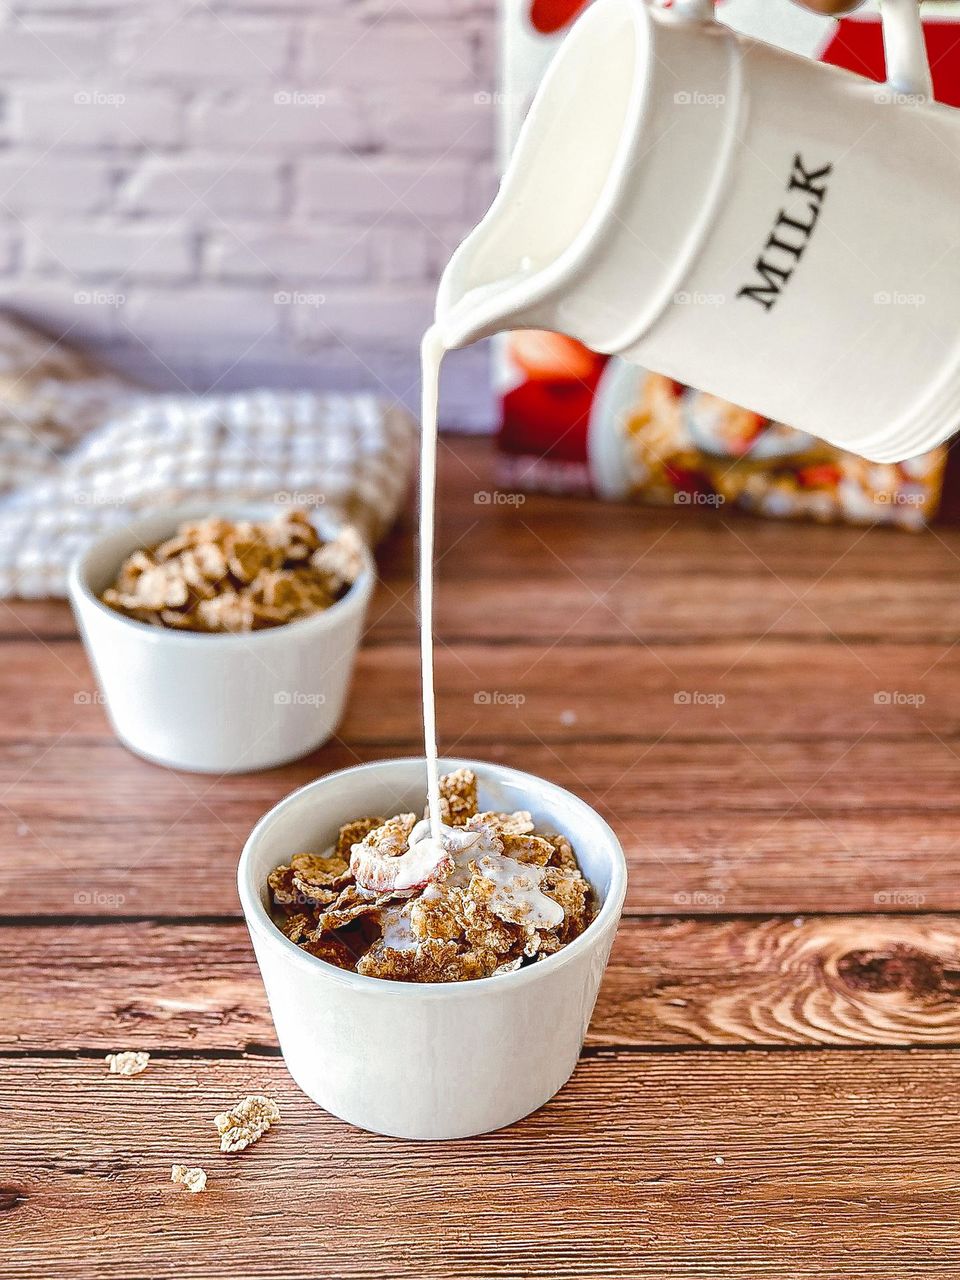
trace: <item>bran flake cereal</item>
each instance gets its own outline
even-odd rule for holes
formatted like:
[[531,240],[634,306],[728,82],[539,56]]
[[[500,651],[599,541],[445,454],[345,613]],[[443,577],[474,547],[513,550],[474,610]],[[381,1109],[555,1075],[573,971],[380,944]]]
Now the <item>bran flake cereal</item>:
[[150,1061],[150,1053],[143,1051],[124,1051],[108,1054],[105,1059],[110,1073],[126,1077],[138,1075],[145,1071]]
[[276,627],[318,613],[337,603],[363,570],[363,542],[355,529],[345,526],[332,541],[323,542],[306,515],[294,509],[262,522],[224,520],[215,517],[183,523],[173,537],[154,547],[135,551],[124,561],[113,585],[102,592],[102,602],[125,616],[160,627],[190,631],[242,633]]
[[241,1151],[259,1140],[280,1117],[279,1107],[273,1100],[263,1095],[249,1095],[237,1103],[230,1111],[216,1115],[213,1122],[220,1136],[220,1152],[233,1153]]
[[190,1167],[180,1164],[174,1164],[171,1168],[171,1182],[181,1185],[190,1193],[197,1194],[205,1191],[207,1183],[207,1174],[201,1167]]
[[298,853],[268,876],[275,923],[290,941],[325,961],[365,976],[408,982],[464,981],[512,972],[556,952],[583,932],[594,915],[593,894],[566,836],[537,832],[529,812],[479,812],[477,778],[471,770],[461,769],[440,779],[444,822],[439,841],[431,840],[428,820],[418,822],[414,813],[357,818],[343,825],[332,849],[322,853]]

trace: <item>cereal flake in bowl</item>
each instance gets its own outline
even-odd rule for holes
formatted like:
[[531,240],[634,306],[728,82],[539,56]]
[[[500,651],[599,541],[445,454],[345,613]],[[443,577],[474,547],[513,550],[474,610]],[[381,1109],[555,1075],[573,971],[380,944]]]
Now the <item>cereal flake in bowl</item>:
[[203,632],[249,632],[280,626],[325,610],[338,602],[364,569],[363,542],[356,530],[347,525],[325,542],[304,512],[291,510],[264,521],[232,520],[216,516],[181,522],[174,535],[150,547],[138,548],[125,558],[114,581],[100,596],[105,605],[134,620],[172,629]]
[[440,778],[441,804],[446,827],[438,846],[431,841],[429,819],[417,820],[415,813],[358,817],[340,826],[335,845],[320,853],[298,853],[268,876],[274,922],[285,936],[310,954],[361,975],[398,981],[431,983],[470,980],[510,973],[555,953],[585,930],[593,914],[592,892],[566,836],[551,832],[537,833],[530,811],[479,812],[477,774],[463,767]]

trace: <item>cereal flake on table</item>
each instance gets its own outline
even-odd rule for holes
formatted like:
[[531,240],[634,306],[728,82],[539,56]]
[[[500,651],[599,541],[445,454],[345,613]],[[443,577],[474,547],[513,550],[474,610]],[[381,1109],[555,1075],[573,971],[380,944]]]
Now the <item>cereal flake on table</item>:
[[429,823],[408,812],[385,817],[358,817],[342,826],[333,848],[321,853],[298,853],[268,876],[275,923],[290,941],[322,960],[365,976],[412,982],[461,981],[510,973],[557,951],[582,933],[593,917],[593,896],[567,837],[537,830],[529,811],[479,811],[477,779],[472,770],[460,769],[441,778],[441,804],[444,826],[439,850],[429,837]]
[[249,1095],[237,1103],[230,1111],[218,1114],[213,1121],[220,1137],[220,1151],[228,1153],[240,1152],[259,1140],[280,1118],[279,1108],[275,1101],[264,1095]]
[[143,1051],[120,1051],[122,1052],[106,1054],[105,1060],[110,1073],[126,1077],[132,1077],[140,1074],[146,1070],[150,1060],[150,1053]]
[[124,562],[113,584],[100,596],[104,604],[130,618],[165,628],[201,632],[247,632],[275,627],[321,612],[338,602],[363,570],[363,542],[358,531],[347,525],[331,541],[323,542],[306,514],[294,509],[262,522],[230,521],[214,517],[182,523],[173,537],[153,547],[134,551]]
[[171,1181],[176,1184],[182,1185],[187,1191],[193,1194],[197,1194],[205,1191],[207,1184],[207,1174],[201,1167],[190,1167],[180,1164],[174,1164],[171,1168]]

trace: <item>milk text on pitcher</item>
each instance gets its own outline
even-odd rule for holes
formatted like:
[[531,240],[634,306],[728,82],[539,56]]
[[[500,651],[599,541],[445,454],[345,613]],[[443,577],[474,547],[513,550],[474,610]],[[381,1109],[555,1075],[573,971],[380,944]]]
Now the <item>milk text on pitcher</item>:
[[[781,207],[772,231],[754,267],[762,282],[742,287],[736,296],[751,298],[769,311],[779,297],[782,289],[792,274],[804,251],[819,218],[821,205],[827,190],[826,180],[832,171],[832,163],[812,171],[806,168],[800,154],[795,154],[787,192],[798,192],[809,197],[805,202],[803,217],[792,217]],[[781,265],[769,260],[769,254],[779,254]],[[792,207],[792,212],[798,213],[800,209]]]

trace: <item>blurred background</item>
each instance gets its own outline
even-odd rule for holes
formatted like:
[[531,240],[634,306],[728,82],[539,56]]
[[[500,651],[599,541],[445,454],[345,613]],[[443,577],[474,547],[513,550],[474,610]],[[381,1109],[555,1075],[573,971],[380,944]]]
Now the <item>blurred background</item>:
[[[261,385],[376,391],[409,404],[416,400],[418,339],[431,314],[436,278],[449,253],[487,205],[494,188],[496,37],[495,0],[223,0],[166,4],[107,0],[25,0],[5,7],[0,33],[0,72],[4,86],[0,136],[0,302],[153,387],[203,392]],[[494,419],[484,350],[453,360],[445,384],[446,418],[464,427],[488,426]]]
[[[496,188],[498,137],[509,146],[549,57],[585,0],[178,0],[11,0],[0,18],[0,305],[152,388],[203,393],[253,387],[370,390],[414,408],[418,397],[417,342],[432,313],[436,279],[453,249],[487,207]],[[443,419],[447,428],[488,429],[503,421],[508,452],[543,456],[564,438],[577,466],[583,461],[590,402],[601,369],[563,355],[537,383],[520,403],[501,405],[491,388],[489,349],[484,345],[457,354],[444,371]],[[874,1],[840,24],[783,0],[720,0],[723,20],[755,37],[882,79],[883,57]],[[938,97],[953,102],[960,94],[956,34],[960,5],[930,3],[924,8]],[[498,373],[501,393],[544,369],[543,352],[533,351]],[[570,399],[571,374],[585,403]],[[550,484],[571,486],[565,471]]]

